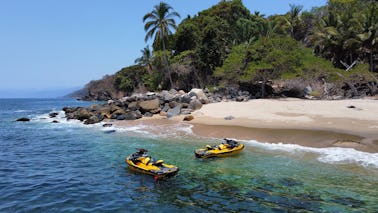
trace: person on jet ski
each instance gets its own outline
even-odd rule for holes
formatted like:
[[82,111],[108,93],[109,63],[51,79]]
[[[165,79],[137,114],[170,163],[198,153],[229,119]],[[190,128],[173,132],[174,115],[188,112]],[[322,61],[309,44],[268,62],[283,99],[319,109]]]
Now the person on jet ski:
[[225,145],[229,148],[233,148],[238,146],[238,142],[234,140],[225,138],[223,140],[225,141],[221,143]]

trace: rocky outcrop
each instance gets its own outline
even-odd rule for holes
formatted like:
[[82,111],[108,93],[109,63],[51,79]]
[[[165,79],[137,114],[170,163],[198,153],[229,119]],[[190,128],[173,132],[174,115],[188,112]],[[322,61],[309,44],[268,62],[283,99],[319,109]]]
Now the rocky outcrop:
[[30,119],[25,117],[23,117],[18,119],[15,121],[22,122],[26,122],[30,121]]
[[164,91],[157,93],[150,92],[142,94],[137,94],[119,99],[113,100],[108,100],[107,103],[100,105],[92,105],[88,108],[80,107],[64,107],[63,110],[65,113],[67,119],[76,119],[81,121],[85,124],[92,124],[100,122],[105,119],[122,120],[135,120],[144,117],[150,117],[157,114],[169,118],[182,114],[187,115],[191,114],[192,112],[201,108],[203,104],[209,103],[211,94],[206,89],[206,92],[201,89],[194,89],[187,93],[181,90],[179,92],[173,89],[169,91]]

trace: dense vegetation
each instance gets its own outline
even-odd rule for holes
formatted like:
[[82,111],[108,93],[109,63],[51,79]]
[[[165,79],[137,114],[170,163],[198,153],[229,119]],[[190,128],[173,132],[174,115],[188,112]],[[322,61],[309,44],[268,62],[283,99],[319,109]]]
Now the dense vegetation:
[[290,10],[285,14],[266,17],[258,12],[251,13],[243,4],[241,0],[222,0],[216,5],[199,13],[193,17],[187,16],[177,27],[173,17],[180,17],[170,6],[164,3],[155,6],[151,13],[147,13],[143,19],[145,23],[146,39],[153,38],[153,51],[148,46],[141,51],[142,56],[136,60],[137,65],[124,68],[114,75],[114,88],[125,94],[129,94],[135,91],[168,89],[172,88],[188,90],[194,87],[225,87],[231,85],[246,88],[261,85],[261,96],[264,96],[265,84],[299,81],[304,82],[312,82],[312,84],[337,83],[352,81],[358,78],[368,81],[376,81],[378,66],[378,3],[373,0],[329,0],[326,6],[314,8],[310,11],[302,11],[302,7],[298,5],[290,5]]

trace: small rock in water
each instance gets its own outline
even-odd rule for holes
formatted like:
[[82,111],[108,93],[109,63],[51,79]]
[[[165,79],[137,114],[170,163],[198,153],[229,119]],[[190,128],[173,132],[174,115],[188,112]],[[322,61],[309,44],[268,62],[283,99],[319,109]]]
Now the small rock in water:
[[101,126],[105,127],[110,127],[114,124],[108,123],[106,123]]
[[59,123],[59,121],[55,120],[54,120],[50,123]]
[[25,117],[21,118],[20,118],[15,121],[19,121],[22,122],[26,122],[30,121],[30,119]]
[[230,116],[228,116],[223,119],[227,120],[232,120],[236,117]]
[[349,106],[346,107],[348,108],[357,108],[355,106],[351,105]]
[[55,118],[58,114],[57,112],[53,112],[49,114],[50,119],[51,118]]

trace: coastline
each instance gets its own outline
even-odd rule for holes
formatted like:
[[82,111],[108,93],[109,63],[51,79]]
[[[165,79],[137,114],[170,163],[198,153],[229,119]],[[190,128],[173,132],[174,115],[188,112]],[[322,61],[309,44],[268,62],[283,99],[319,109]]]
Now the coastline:
[[[176,116],[168,119],[164,117],[157,115],[150,118],[143,118],[134,122],[139,124],[152,125],[158,126],[159,125],[184,123],[193,125],[192,130],[195,135],[206,137],[224,138],[226,137],[244,140],[256,140],[262,142],[296,144],[308,147],[320,148],[329,147],[336,147],[353,148],[360,151],[374,153],[378,153],[378,101],[369,99],[360,99],[338,100],[329,101],[325,100],[306,100],[290,98],[284,99],[263,99],[251,100],[247,102],[225,102],[213,103],[205,105],[200,109],[192,113],[194,119],[190,121],[183,121],[184,115]],[[131,121],[121,121],[115,123],[118,125],[124,125]],[[232,119],[225,119],[227,117]]]

